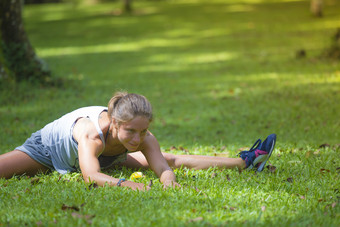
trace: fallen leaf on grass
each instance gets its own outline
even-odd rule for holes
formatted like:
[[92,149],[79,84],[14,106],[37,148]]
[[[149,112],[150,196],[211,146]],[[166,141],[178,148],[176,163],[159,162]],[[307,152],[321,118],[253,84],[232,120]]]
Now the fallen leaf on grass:
[[88,187],[89,190],[91,190],[95,188],[98,188],[98,185],[95,183],[91,183]]
[[323,148],[330,147],[330,145],[326,143],[325,144],[321,144],[319,147],[319,148]]
[[80,210],[79,207],[75,206],[68,206],[64,204],[63,204],[61,209],[65,211],[66,210],[72,210],[79,211]]
[[189,150],[184,148],[185,147],[180,146],[179,148],[180,150],[185,152],[186,154],[187,152],[188,154]]
[[170,149],[170,151],[175,150],[177,150],[176,146],[171,146]]
[[203,217],[199,217],[189,220],[189,222],[196,222],[204,220],[203,219]]
[[230,207],[230,210],[233,211],[237,209],[236,207]]
[[272,173],[275,173],[276,169],[276,166],[274,166],[270,164],[271,165],[267,165],[268,170]]
[[322,174],[326,172],[330,172],[330,170],[326,169],[322,168],[324,169],[320,169],[320,171]]
[[337,204],[335,201],[334,203],[326,205],[325,208],[326,209],[330,208],[330,207],[334,208]]
[[238,208],[236,207],[234,207],[226,205],[226,206],[223,207],[224,209],[234,211]]
[[34,185],[39,183],[40,182],[40,178],[36,177],[35,177],[31,179],[31,184]]
[[289,177],[291,178],[287,178],[287,182],[292,183],[293,183],[293,178]]
[[305,199],[305,196],[302,195],[298,198],[302,199]]

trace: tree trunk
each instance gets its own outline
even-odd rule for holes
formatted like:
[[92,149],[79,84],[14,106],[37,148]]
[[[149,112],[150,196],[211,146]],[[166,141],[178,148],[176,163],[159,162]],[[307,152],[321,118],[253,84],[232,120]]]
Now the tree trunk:
[[42,62],[36,55],[34,50],[30,43],[23,26],[22,15],[21,9],[22,5],[21,0],[0,0],[0,79],[7,77],[19,82],[24,80],[44,82],[50,76],[50,72]]
[[124,13],[132,13],[132,9],[133,11],[132,6],[132,0],[123,0],[123,2],[124,8],[123,6]]
[[335,34],[332,38],[332,40],[331,47],[327,50],[326,51],[326,57],[337,60],[340,60],[340,28],[338,28]]
[[311,5],[310,5],[311,7],[310,8],[313,15],[318,17],[322,17],[323,15],[322,11],[323,5],[323,1],[321,0],[311,0]]

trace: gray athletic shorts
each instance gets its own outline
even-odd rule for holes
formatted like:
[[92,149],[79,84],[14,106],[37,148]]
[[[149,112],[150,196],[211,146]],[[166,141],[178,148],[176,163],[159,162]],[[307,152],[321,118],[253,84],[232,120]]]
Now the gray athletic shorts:
[[23,152],[30,156],[33,159],[43,165],[53,170],[55,170],[54,169],[51,158],[49,152],[44,146],[42,143],[41,138],[41,130],[38,131],[32,134],[31,137],[26,140],[24,144],[16,148],[15,149]]
[[[30,156],[31,158],[52,170],[55,170],[49,152],[42,143],[41,138],[41,130],[38,131],[32,134],[31,137],[27,139],[23,145],[16,148],[15,149],[23,152]],[[101,168],[104,169],[108,168],[123,162],[127,160],[127,152],[114,156],[106,156],[100,155],[98,158]]]

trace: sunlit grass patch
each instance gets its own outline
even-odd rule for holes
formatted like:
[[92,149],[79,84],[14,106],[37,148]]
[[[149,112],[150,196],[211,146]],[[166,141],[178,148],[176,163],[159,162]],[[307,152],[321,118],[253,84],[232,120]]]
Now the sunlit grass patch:
[[[152,224],[157,225],[171,217],[167,222],[166,226],[191,225],[221,225],[225,224],[236,225],[244,224],[277,225],[284,226],[298,223],[302,225],[314,224],[336,226],[336,220],[339,216],[339,209],[336,197],[339,185],[336,180],[338,171],[335,167],[340,164],[338,161],[332,164],[337,151],[329,148],[321,149],[290,149],[283,151],[276,149],[270,165],[276,169],[265,169],[263,173],[257,174],[251,171],[239,173],[235,170],[221,170],[213,168],[206,170],[191,170],[184,168],[175,170],[178,180],[183,185],[181,189],[162,190],[162,186],[151,171],[143,171],[145,176],[136,181],[147,183],[153,181],[152,189],[147,192],[136,192],[122,188],[100,187],[84,184],[79,173],[60,175],[56,173],[49,175],[39,175],[34,178],[23,177],[19,179],[14,178],[6,181],[0,179],[2,207],[11,207],[12,213],[3,212],[0,219],[2,223],[20,223],[35,224],[39,222],[59,225],[76,223],[101,225],[107,223],[117,225],[134,223],[139,226]],[[132,171],[124,168],[108,171],[115,177],[129,177]],[[41,207],[37,210],[30,208],[32,205]],[[22,215],[10,215],[14,212]]]

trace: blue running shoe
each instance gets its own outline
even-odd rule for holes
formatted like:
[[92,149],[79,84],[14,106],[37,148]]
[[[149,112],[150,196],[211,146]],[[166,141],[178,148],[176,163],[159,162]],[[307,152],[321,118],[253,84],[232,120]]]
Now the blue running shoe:
[[263,142],[259,148],[259,150],[267,152],[268,154],[265,159],[265,160],[260,163],[258,163],[257,170],[259,172],[261,172],[264,168],[266,163],[270,157],[274,149],[276,142],[276,134],[270,134]]
[[239,153],[240,157],[245,161],[246,165],[245,169],[250,169],[257,168],[257,171],[260,172],[263,170],[266,163],[271,155],[275,145],[276,139],[276,134],[272,134],[267,137],[265,141],[263,143],[259,138],[250,149],[249,151],[243,151]]

